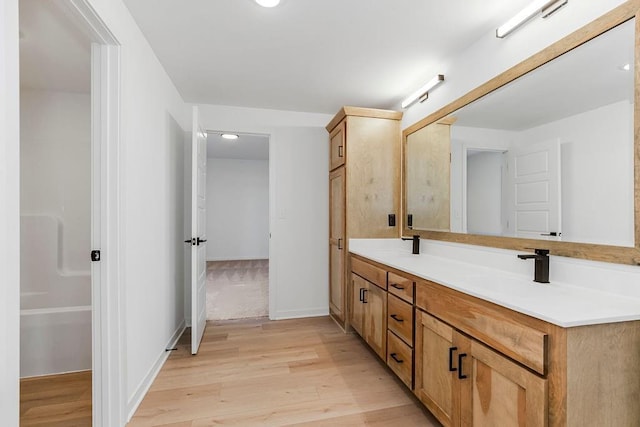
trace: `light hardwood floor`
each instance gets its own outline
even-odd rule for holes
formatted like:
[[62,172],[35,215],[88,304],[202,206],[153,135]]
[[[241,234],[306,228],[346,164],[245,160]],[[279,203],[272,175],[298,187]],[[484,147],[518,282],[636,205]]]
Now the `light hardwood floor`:
[[345,334],[327,317],[317,318],[276,321],[260,319],[208,323],[199,354],[193,357],[189,352],[189,334],[185,334],[159,374],[128,426],[198,427],[215,425],[256,426],[434,426],[439,425],[355,334]]
[[91,371],[86,371],[75,373],[22,379],[20,389],[20,426],[75,427],[81,427],[91,426],[92,408],[92,394]]

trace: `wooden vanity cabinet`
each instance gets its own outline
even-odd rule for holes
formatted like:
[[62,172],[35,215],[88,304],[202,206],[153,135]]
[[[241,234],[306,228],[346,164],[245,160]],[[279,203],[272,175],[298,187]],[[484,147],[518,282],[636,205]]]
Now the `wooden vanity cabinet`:
[[535,426],[640,425],[640,408],[636,401],[640,395],[640,321],[621,322],[564,328],[471,296],[432,282],[416,280],[416,395],[444,425],[461,426]]
[[[445,426],[556,427],[609,426],[640,426],[640,320],[569,327],[565,328],[403,272],[357,255],[351,255],[350,260],[351,271],[349,306],[350,323],[384,361],[385,355],[381,341],[386,336],[386,361],[388,366]],[[412,329],[393,318],[403,319],[413,315]],[[374,293],[377,297],[371,307],[359,300],[373,301]]]
[[[343,107],[326,127],[329,134],[330,156],[330,233],[329,240],[330,262],[329,288],[330,302],[330,315],[345,329],[348,325],[348,304],[346,284],[350,279],[347,253],[349,238],[391,238],[400,236],[400,167],[401,136],[400,121],[403,113],[394,111],[351,107]],[[395,215],[395,225],[389,225],[389,214]]]
[[[349,324],[408,387],[413,390],[413,378],[414,340],[413,336],[414,314],[413,300],[414,296],[414,282],[410,279],[398,275],[388,271],[373,263],[368,262],[355,256],[350,256],[351,272],[349,287]],[[397,297],[390,290],[402,295],[404,299]]]
[[415,394],[436,417],[446,426],[547,426],[547,381],[482,344],[423,311],[418,310],[416,322],[416,365]]
[[387,337],[387,365],[405,384],[409,389],[413,390],[414,382],[414,285],[414,280],[390,271],[387,274],[387,297],[388,309],[387,326],[388,330]]
[[351,326],[365,341],[380,358],[385,360],[387,347],[387,329],[386,325],[387,309],[386,290],[385,290],[352,272],[349,286],[350,290],[350,302],[349,319]]

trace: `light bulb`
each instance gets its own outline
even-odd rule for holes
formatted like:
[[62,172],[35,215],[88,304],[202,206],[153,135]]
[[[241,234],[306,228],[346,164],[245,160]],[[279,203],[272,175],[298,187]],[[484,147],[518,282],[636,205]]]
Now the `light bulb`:
[[255,0],[257,4],[264,7],[268,7],[268,8],[277,6],[280,2],[280,0]]

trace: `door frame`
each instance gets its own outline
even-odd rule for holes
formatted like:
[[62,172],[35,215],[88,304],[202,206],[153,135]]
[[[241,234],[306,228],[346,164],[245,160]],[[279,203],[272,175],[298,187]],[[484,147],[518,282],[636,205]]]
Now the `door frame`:
[[64,0],[60,5],[91,41],[91,250],[101,250],[101,261],[91,263],[92,325],[92,421],[95,426],[123,425],[126,421],[126,367],[124,330],[125,318],[121,272],[122,258],[119,250],[121,238],[120,215],[120,189],[119,166],[120,135],[120,45],[116,38],[91,5],[89,0]]
[[[269,256],[268,263],[269,267],[268,284],[268,316],[270,320],[276,320],[275,314],[277,311],[277,276],[276,249],[277,233],[273,233],[276,228],[276,219],[279,215],[275,212],[276,208],[275,198],[276,192],[276,179],[275,150],[272,132],[267,129],[262,129],[242,130],[242,127],[237,128],[232,126],[225,130],[209,128],[204,122],[201,123],[207,134],[232,133],[243,135],[260,136],[268,139],[268,148],[269,152],[268,165],[269,187],[269,206],[268,210],[269,220]],[[189,277],[185,277],[185,282],[190,283]]]
[[461,203],[462,218],[461,233],[467,233],[467,195],[468,197],[467,183],[468,173],[467,175],[468,159],[468,151],[479,151],[500,153],[504,153],[508,151],[509,147],[505,144],[498,143],[493,146],[489,147],[481,143],[463,143],[462,147],[461,176],[461,187],[462,189],[461,194],[462,198]]
[[0,3],[0,61],[4,62],[0,69],[0,199],[2,203],[0,207],[0,284],[0,340],[8,344],[0,352],[0,411],[5,425],[14,426],[19,425],[19,367],[20,281],[20,217],[19,164],[20,160],[19,149],[19,35],[18,0],[5,0]]
[[126,387],[124,374],[126,367],[124,329],[125,319],[121,271],[121,254],[119,250],[121,238],[119,161],[120,141],[120,49],[118,41],[87,0],[67,0],[70,10],[76,17],[79,24],[86,28],[92,41],[91,55],[92,173],[92,249],[98,249],[102,252],[101,262],[92,262],[92,409],[93,426],[123,425],[126,420]]

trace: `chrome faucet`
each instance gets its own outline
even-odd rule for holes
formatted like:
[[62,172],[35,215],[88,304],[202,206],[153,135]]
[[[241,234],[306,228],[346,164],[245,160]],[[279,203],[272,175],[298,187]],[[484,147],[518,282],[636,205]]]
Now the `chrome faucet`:
[[540,283],[549,283],[549,249],[534,249],[535,254],[523,254],[517,255],[518,258],[523,260],[530,259],[535,259],[534,281]]
[[402,240],[411,240],[413,241],[412,250],[412,254],[419,254],[420,252],[420,235],[414,235],[410,238],[404,237],[402,237]]

